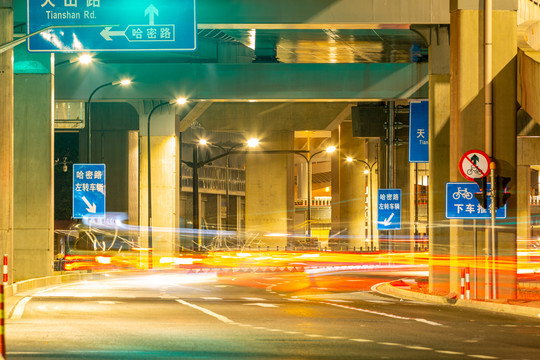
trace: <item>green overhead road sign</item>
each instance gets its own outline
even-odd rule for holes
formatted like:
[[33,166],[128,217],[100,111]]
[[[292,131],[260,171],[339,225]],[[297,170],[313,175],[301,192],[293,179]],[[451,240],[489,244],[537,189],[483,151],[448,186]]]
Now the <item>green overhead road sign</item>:
[[28,50],[32,52],[144,51],[196,51],[196,37],[197,33],[195,0],[152,0],[144,1],[122,0],[27,0],[27,32],[32,33],[50,26],[78,26],[82,27],[58,28],[50,29],[28,39]]

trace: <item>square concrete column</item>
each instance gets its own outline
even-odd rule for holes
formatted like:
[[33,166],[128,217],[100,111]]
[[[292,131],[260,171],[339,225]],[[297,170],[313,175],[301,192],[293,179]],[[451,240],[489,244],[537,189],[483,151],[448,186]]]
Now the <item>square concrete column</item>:
[[[510,177],[514,180],[508,185],[514,192],[508,203],[508,221],[497,220],[496,254],[496,264],[495,290],[497,298],[514,298],[516,290],[516,229],[515,225],[516,205],[515,187],[516,181],[516,83],[517,30],[515,6],[515,1],[495,1],[493,15],[493,151],[492,155],[497,165],[497,174]],[[466,151],[474,149],[485,150],[484,47],[484,14],[483,7],[479,7],[479,1],[451,1],[451,85],[450,150],[450,181],[463,181],[458,168],[458,162]],[[488,270],[492,265],[491,260],[486,251],[490,244],[489,240],[481,229],[489,225],[490,221],[478,221],[476,230],[471,221],[453,220],[450,224],[450,238],[449,249],[450,259],[449,278],[451,291],[459,294],[460,269],[467,266],[477,270],[473,273],[473,293],[477,290],[478,297],[487,299],[491,296],[487,291],[492,281]],[[475,230],[477,242],[475,247],[474,240]],[[475,287],[474,278],[478,279]]]
[[[271,234],[285,234],[290,232],[293,222],[294,210],[294,154],[272,154],[256,153],[251,155],[248,150],[246,157],[246,211],[245,215],[246,229],[246,239],[257,239],[252,243],[245,244],[249,246],[269,247],[275,249],[278,245],[282,250],[287,244],[287,237],[283,235],[267,236]],[[293,150],[294,142],[294,133],[290,131],[274,131],[268,136],[262,139],[258,150]]]
[[450,273],[448,265],[448,254],[450,247],[450,226],[441,226],[449,223],[445,216],[445,185],[450,179],[450,50],[449,27],[427,26],[414,26],[415,30],[424,37],[429,49],[429,165],[428,218],[430,273],[430,291],[447,294],[450,290]]
[[55,59],[49,54],[31,54],[27,52],[24,44],[15,48],[14,89],[14,229],[13,236],[14,242],[13,271],[14,281],[38,277],[53,275],[54,207],[54,191],[53,180],[54,168],[54,81],[52,64]]
[[[9,273],[11,274],[12,265],[13,225],[13,74],[12,51],[10,50],[0,54],[0,252],[0,256],[7,254],[10,260]],[[13,8],[12,1],[0,1],[0,43],[7,43],[13,39]],[[8,280],[12,282],[12,275]]]
[[[152,242],[155,266],[161,256],[172,256],[178,249],[178,243],[175,230],[178,225],[179,218],[177,206],[177,197],[180,191],[180,185],[178,179],[178,139],[175,133],[175,112],[174,105],[162,107],[154,112],[151,119],[151,132],[150,136],[151,156],[151,169],[152,225]],[[145,231],[148,225],[148,141],[147,126],[148,114],[153,107],[139,108],[141,133],[140,142],[140,223]],[[147,234],[143,230],[141,241],[141,245],[147,244]]]

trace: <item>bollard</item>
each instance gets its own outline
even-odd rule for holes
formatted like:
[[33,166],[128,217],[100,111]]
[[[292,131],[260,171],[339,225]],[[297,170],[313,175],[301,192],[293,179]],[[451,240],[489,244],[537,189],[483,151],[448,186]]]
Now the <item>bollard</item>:
[[8,256],[9,255],[5,254],[3,260],[3,284],[7,284],[8,282]]
[[465,269],[461,269],[461,278],[460,295],[460,299],[464,299],[465,291]]
[[466,299],[470,299],[470,270],[469,266],[467,266],[465,274],[466,295]]

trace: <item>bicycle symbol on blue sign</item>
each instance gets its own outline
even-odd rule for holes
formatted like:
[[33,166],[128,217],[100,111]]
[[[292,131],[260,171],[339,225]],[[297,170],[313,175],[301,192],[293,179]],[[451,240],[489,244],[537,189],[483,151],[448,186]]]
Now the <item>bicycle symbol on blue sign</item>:
[[[481,191],[477,183],[471,182],[448,182],[446,185],[446,218],[451,219],[487,219],[491,218],[491,199],[488,198],[488,210],[481,207],[479,202],[473,195]],[[506,206],[505,206],[496,210],[496,218],[505,219],[507,215],[506,212]],[[488,191],[490,190],[489,183],[488,185]]]
[[473,193],[467,191],[467,188],[462,189],[461,187],[458,187],[457,191],[455,191],[452,195],[453,199],[457,200],[461,197],[465,199],[469,200],[473,198]]

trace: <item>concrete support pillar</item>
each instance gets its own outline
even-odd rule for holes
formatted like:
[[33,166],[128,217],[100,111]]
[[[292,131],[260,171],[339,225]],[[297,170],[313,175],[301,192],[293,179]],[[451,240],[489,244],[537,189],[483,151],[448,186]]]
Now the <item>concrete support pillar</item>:
[[[153,113],[151,120],[151,132],[150,136],[151,156],[152,226],[153,230],[152,237],[152,243],[154,251],[154,265],[158,262],[158,256],[170,256],[179,249],[179,245],[175,230],[178,225],[179,219],[176,199],[180,192],[180,185],[178,179],[177,163],[178,141],[175,131],[175,113],[174,106],[164,106]],[[143,109],[139,109],[140,119],[140,152],[141,156],[140,165],[140,223],[143,227],[148,226],[148,149],[147,126],[148,114],[152,108],[147,106]],[[141,240],[143,247],[146,243],[147,237],[144,233]]]
[[[290,232],[293,222],[294,210],[294,154],[267,154],[261,153],[251,154],[247,153],[246,158],[246,211],[245,218],[247,238],[254,234],[259,234],[260,245],[274,248],[278,246],[282,249],[287,243],[287,238],[283,236],[263,236],[267,234],[284,234]],[[294,145],[294,133],[290,131],[275,131],[261,141],[260,150],[292,150]]]
[[429,47],[429,154],[428,221],[430,264],[430,291],[441,293],[448,293],[450,289],[449,273],[447,260],[450,247],[450,227],[440,225],[447,223],[445,216],[445,184],[450,178],[450,58],[450,36],[448,27],[424,26],[414,27],[425,39]]
[[14,281],[38,277],[53,275],[54,207],[54,188],[53,184],[54,164],[54,66],[54,58],[49,54],[29,54],[23,44],[15,48],[14,103],[14,229],[13,236],[14,242],[13,271]]
[[[514,188],[514,194],[508,204],[508,222],[498,220],[497,242],[495,252],[500,265],[497,267],[496,292],[498,298],[514,298],[516,289],[516,226],[511,224],[516,214],[515,180],[516,176],[516,72],[517,38],[516,14],[513,2],[495,1],[493,15],[493,115],[494,119],[493,154],[497,167],[497,174],[510,177],[514,180],[509,185]],[[473,149],[485,150],[484,135],[484,14],[477,1],[463,1],[451,1],[451,72],[450,181],[463,181],[458,168],[459,159],[467,151]],[[450,224],[450,265],[449,271],[450,291],[459,293],[460,268],[465,266],[476,267],[478,298],[489,298],[485,284],[491,283],[484,268],[489,262],[482,257],[477,261],[472,257],[475,252],[473,239],[474,233],[470,221],[452,220]],[[478,240],[476,251],[481,257],[485,254],[484,250],[489,243],[482,232],[478,231]],[[480,226],[489,225],[490,221],[478,221]]]
[[[332,233],[337,234],[347,235],[349,240],[345,246],[360,248],[361,247],[365,249],[370,246],[366,232],[366,188],[368,177],[364,172],[366,165],[359,160],[368,161],[366,150],[366,139],[352,136],[352,122],[343,122],[332,133],[332,143],[336,145],[338,149],[332,156],[332,227]],[[347,156],[356,159],[352,162],[346,161]]]
[[[1,255],[8,254],[10,260],[13,258],[13,158],[13,74],[12,51],[10,50],[0,54],[0,247]],[[10,0],[0,0],[0,43],[7,43],[13,39],[13,2]],[[12,274],[12,261],[10,261],[9,269],[9,273]],[[11,274],[8,282],[12,282]]]

